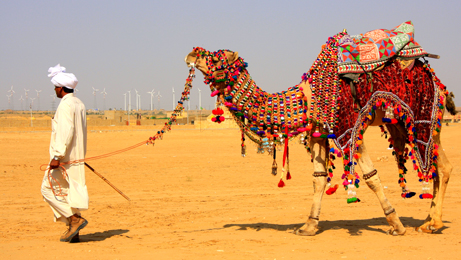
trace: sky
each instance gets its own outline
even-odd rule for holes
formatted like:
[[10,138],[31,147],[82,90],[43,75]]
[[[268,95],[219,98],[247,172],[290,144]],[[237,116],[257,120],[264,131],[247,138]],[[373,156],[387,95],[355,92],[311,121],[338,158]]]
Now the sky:
[[[436,74],[454,95],[457,106],[461,106],[461,88],[457,82],[457,76],[460,72],[461,53],[456,45],[460,42],[461,2],[455,1],[402,0],[374,1],[297,1],[293,0],[277,1],[238,0],[230,1],[161,1],[115,0],[41,1],[1,0],[0,7],[0,109],[28,109],[32,98],[36,98],[33,105],[34,110],[50,110],[57,107],[59,99],[53,101],[54,87],[47,76],[49,67],[60,64],[79,79],[76,95],[85,103],[87,109],[124,109],[131,90],[131,108],[136,107],[135,90],[140,94],[141,108],[146,110],[151,108],[151,95],[146,92],[154,90],[153,107],[171,110],[179,99],[188,73],[184,58],[193,48],[199,46],[211,51],[226,49],[236,51],[249,65],[248,70],[260,88],[268,92],[282,91],[299,83],[303,73],[307,72],[327,39],[346,28],[350,36],[377,29],[390,29],[410,19],[415,27],[415,39],[427,52],[440,55],[440,60],[430,59],[430,63]],[[195,110],[199,105],[199,88],[201,92],[202,108],[209,109],[214,107],[215,99],[210,97],[209,87],[203,83],[203,75],[198,71],[192,85],[190,107]],[[12,86],[15,92],[9,102],[7,96]],[[21,96],[25,100],[25,89],[29,89],[28,100],[20,101]],[[174,87],[177,101],[173,101],[172,91]],[[107,96],[100,93],[105,89]]]

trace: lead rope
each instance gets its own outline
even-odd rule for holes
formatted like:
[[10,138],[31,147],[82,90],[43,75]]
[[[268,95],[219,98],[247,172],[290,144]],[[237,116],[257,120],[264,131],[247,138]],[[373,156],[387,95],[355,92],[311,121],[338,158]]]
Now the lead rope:
[[[63,165],[77,164],[99,159],[105,158],[128,151],[136,148],[141,146],[150,144],[155,145],[155,140],[163,138],[163,134],[171,130],[171,126],[174,121],[176,121],[177,113],[184,109],[183,103],[189,97],[192,86],[192,82],[195,77],[195,67],[192,65],[189,71],[181,98],[168,121],[161,130],[157,132],[154,136],[150,137],[146,140],[131,146],[112,152],[105,154],[92,157],[64,162],[60,163],[59,169],[61,170],[63,176],[67,181],[68,175],[66,170]],[[54,195],[63,197],[68,195],[62,192],[62,187],[57,179],[56,179],[50,174],[51,170],[49,167],[49,164],[43,164],[39,167],[41,171],[47,171],[47,177],[49,181],[51,189]],[[52,180],[58,184],[57,192],[51,183]]]

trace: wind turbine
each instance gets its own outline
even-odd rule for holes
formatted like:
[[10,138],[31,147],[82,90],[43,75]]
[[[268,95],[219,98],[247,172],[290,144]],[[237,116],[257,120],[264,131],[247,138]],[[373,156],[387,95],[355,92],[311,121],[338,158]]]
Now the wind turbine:
[[151,95],[151,110],[153,111],[154,110],[153,107],[153,98],[155,94],[154,88],[152,91],[148,92],[147,93]]
[[31,111],[33,108],[34,100],[37,98],[30,98],[31,101],[30,106]]
[[160,109],[160,98],[163,96],[160,95],[160,91],[157,92],[158,104],[158,109]]
[[131,106],[131,90],[128,91],[129,96],[128,103],[128,125],[130,124],[130,120]]
[[126,111],[127,110],[126,101],[126,95],[127,93],[122,94],[124,95],[124,110]]
[[139,101],[138,102],[139,110],[142,110],[141,101],[141,96],[142,95],[138,94],[138,99]]
[[172,89],[173,104],[173,110],[175,110],[175,95],[174,86]]
[[105,90],[105,87],[104,90],[100,93],[103,94],[103,110],[106,110],[105,104],[105,100],[107,93]]
[[197,88],[199,92],[199,109],[202,110],[201,101],[201,90],[198,88]]
[[139,102],[138,96],[138,92],[135,88],[136,96],[136,112],[137,110],[138,112],[139,106],[138,100]]
[[12,94],[10,95],[6,95],[8,98],[8,109],[11,109],[11,100]]
[[24,99],[22,95],[21,96],[19,100],[20,102],[21,100],[21,111],[23,111],[24,110],[23,105],[23,103]]
[[28,91],[29,91],[31,90],[24,89],[25,93],[25,99],[28,100]]
[[94,99],[94,110],[97,110],[97,103],[96,94],[98,90],[99,92],[99,89],[94,89],[96,88],[92,87],[93,91]]
[[10,93],[9,102],[10,104],[10,97],[11,99],[11,109],[14,110],[14,103],[13,94],[16,92],[13,90],[13,86],[11,86],[11,89],[6,92],[9,92]]
[[53,95],[50,95],[53,99],[51,103],[52,107],[52,111],[55,111],[55,102],[56,94],[51,94]]
[[37,111],[40,111],[40,98],[39,93],[43,90],[35,90],[37,93]]

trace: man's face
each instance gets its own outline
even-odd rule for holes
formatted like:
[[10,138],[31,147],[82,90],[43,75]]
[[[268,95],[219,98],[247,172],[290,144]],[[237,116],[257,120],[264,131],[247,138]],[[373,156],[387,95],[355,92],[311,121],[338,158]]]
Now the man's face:
[[63,91],[62,87],[56,87],[55,85],[55,89],[56,95],[58,98],[62,98],[63,97],[62,93]]

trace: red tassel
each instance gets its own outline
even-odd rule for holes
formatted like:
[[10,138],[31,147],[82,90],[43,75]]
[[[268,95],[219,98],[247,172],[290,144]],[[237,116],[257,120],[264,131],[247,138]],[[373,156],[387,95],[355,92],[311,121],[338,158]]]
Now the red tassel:
[[291,175],[290,172],[287,172],[287,174],[286,179],[289,180],[291,179]]
[[426,199],[432,199],[433,197],[433,195],[428,193],[424,194],[423,193],[423,198]]
[[395,124],[399,121],[397,119],[391,119],[391,124]]
[[327,195],[331,195],[335,193],[338,188],[338,184],[337,183],[334,187],[330,187],[326,192]]
[[285,184],[281,178],[278,184],[278,187],[281,188],[285,186]]

